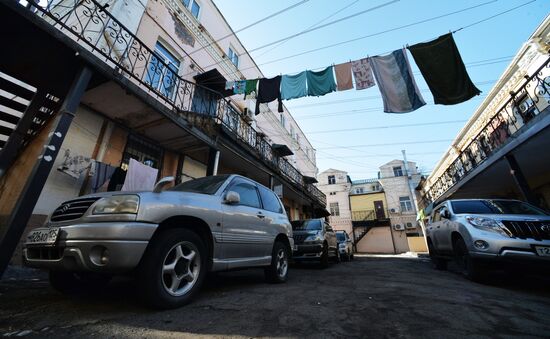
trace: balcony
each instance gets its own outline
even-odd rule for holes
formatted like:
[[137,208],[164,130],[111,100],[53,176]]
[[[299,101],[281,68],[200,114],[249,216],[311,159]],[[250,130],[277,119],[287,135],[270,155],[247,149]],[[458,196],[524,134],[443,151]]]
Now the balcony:
[[[425,206],[432,202],[444,197],[469,175],[479,171],[489,165],[488,161],[502,156],[500,151],[514,141],[518,143],[522,134],[536,124],[548,118],[550,98],[550,84],[548,76],[550,72],[550,57],[530,76],[525,76],[525,80],[518,90],[510,93],[510,97],[458,154],[456,158],[428,188],[424,190],[421,203]],[[525,162],[534,166],[534,157]],[[494,174],[492,178],[498,178]],[[544,128],[542,123],[540,129]]]
[[136,85],[158,104],[171,112],[171,119],[175,122],[186,121],[206,135],[213,139],[222,134],[226,136],[287,181],[301,192],[307,193],[322,206],[326,206],[326,197],[318,188],[306,182],[303,175],[285,159],[276,154],[264,135],[255,130],[244,115],[239,111],[233,103],[218,92],[185,79],[170,71],[169,65],[159,58],[135,35],[95,0],[57,3],[56,8],[42,7],[31,1],[27,7],[28,13],[39,18],[40,24],[47,24],[74,41],[80,46],[90,52],[95,58],[94,62],[111,69],[111,76],[117,78],[119,84]]

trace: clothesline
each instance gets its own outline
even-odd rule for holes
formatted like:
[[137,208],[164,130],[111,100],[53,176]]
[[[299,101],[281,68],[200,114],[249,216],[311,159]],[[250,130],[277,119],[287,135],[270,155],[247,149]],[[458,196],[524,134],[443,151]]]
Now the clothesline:
[[369,88],[377,84],[384,103],[384,113],[407,113],[418,109],[426,104],[416,84],[407,56],[406,49],[411,53],[434,98],[436,104],[451,105],[461,103],[481,93],[471,81],[452,36],[459,29],[432,40],[415,44],[411,46],[407,45],[386,55],[377,55],[326,67],[318,71],[308,70],[292,75],[279,75],[271,78],[252,79],[226,82],[226,90],[232,90],[236,94],[244,94],[245,98],[256,98],[256,114],[259,114],[259,104],[278,100],[278,111],[282,112],[282,101],[309,96],[321,96],[336,91],[343,91],[353,89],[360,90]]

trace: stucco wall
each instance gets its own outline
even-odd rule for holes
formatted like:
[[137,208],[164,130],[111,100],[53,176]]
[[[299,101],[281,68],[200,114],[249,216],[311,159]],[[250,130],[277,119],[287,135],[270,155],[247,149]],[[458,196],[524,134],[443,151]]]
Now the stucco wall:
[[369,253],[392,254],[394,253],[394,251],[389,227],[375,227],[368,232],[361,240],[357,245],[357,252]]
[[[382,191],[382,193],[373,193],[357,195],[350,195],[351,211],[375,210],[374,201],[382,201],[384,205],[384,209],[387,209],[387,205],[385,195]],[[385,211],[385,215],[387,216],[387,211]]]

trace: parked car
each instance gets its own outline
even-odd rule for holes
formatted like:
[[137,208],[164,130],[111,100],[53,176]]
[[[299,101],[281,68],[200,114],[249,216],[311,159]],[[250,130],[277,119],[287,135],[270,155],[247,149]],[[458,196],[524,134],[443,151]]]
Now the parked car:
[[208,271],[219,271],[248,267],[263,267],[268,281],[281,284],[287,280],[288,262],[293,246],[292,229],[281,201],[271,190],[247,178],[236,175],[221,175],[205,177],[186,182],[162,192],[160,187],[174,178],[162,179],[153,192],[113,192],[89,195],[65,202],[54,211],[44,227],[30,231],[24,249],[24,262],[31,267],[48,269],[51,285],[61,291],[71,290],[76,285],[119,274],[134,273],[140,286],[140,293],[150,305],[160,308],[174,308],[189,302],[199,289]]
[[353,260],[354,257],[352,240],[350,238],[346,231],[337,231],[336,234],[340,256],[342,258],[347,261]]
[[490,199],[447,200],[435,207],[431,214],[431,221],[426,228],[427,241],[430,255],[435,267],[439,269],[446,269],[448,260],[454,258],[460,266],[464,275],[471,280],[482,280],[486,276],[488,264],[503,263],[507,266],[511,262],[529,263],[542,266],[550,264],[550,215],[544,211],[529,204],[515,200]]
[[293,230],[294,244],[293,258],[295,261],[314,260],[318,260],[322,267],[328,267],[330,258],[333,258],[336,262],[340,262],[340,255],[338,250],[338,246],[335,233],[331,226],[323,219],[308,219],[306,220],[299,220],[291,222]]

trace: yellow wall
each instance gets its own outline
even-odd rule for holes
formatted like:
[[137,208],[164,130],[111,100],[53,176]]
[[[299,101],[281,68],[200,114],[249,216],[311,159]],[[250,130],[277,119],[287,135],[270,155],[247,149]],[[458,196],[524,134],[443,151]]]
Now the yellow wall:
[[424,237],[407,237],[408,244],[411,252],[428,252],[426,241]]
[[356,195],[351,195],[350,197],[351,211],[374,210],[374,201],[383,201],[385,211],[387,209],[387,205],[385,195],[382,191],[381,193],[376,193]]

